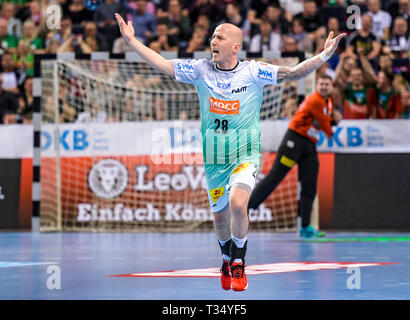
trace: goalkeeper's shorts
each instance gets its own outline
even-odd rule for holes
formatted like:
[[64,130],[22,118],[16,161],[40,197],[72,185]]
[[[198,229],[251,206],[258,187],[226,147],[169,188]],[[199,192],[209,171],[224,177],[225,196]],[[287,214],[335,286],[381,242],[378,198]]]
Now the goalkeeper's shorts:
[[256,182],[256,177],[259,170],[259,166],[252,162],[242,162],[244,163],[230,165],[222,164],[205,165],[205,172],[207,181],[209,202],[210,200],[211,211],[215,213],[220,212],[226,209],[229,203],[229,195],[231,188],[236,187],[246,190],[251,194]]

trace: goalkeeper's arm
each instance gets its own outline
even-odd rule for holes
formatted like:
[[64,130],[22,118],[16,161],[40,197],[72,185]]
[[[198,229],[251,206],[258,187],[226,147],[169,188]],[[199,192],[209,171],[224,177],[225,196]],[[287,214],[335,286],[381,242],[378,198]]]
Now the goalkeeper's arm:
[[174,77],[174,73],[173,62],[164,58],[159,54],[146,46],[134,37],[135,32],[131,20],[126,23],[120,15],[116,13],[115,16],[120,29],[122,35],[125,39],[137,52],[146,62],[163,73],[167,74]]

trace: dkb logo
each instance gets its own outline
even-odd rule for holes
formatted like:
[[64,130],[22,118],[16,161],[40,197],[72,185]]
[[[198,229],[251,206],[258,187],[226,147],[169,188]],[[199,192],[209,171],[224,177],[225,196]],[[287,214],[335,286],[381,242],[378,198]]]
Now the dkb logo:
[[[322,131],[319,133],[319,137],[317,145],[319,147],[327,141],[327,147],[359,147],[363,145],[362,130],[358,127],[349,127],[345,128],[341,127],[336,127],[333,137],[329,138],[329,137],[325,138],[325,136]],[[341,133],[345,130],[346,135],[344,140]]]

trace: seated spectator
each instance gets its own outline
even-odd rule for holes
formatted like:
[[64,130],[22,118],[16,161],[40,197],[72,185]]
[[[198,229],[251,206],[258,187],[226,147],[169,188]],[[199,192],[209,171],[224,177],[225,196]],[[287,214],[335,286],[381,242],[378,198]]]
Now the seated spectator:
[[372,92],[369,99],[372,106],[373,118],[378,119],[399,119],[402,112],[402,107],[400,94],[395,91],[392,85],[393,79],[393,75],[391,72],[379,71],[377,75],[377,80],[375,88]]
[[300,51],[312,53],[313,51],[313,43],[311,39],[308,35],[304,28],[304,23],[302,19],[300,18],[294,18],[292,21],[291,27],[291,31],[289,35],[291,37],[295,39],[297,44],[297,49]]
[[401,93],[402,112],[399,118],[406,119],[410,119],[410,88],[407,89],[403,90]]
[[279,52],[281,48],[281,39],[280,35],[272,31],[272,27],[269,21],[265,19],[263,19],[259,26],[260,32],[254,35],[251,39],[249,47],[249,52],[253,52],[274,51]]
[[157,35],[151,39],[150,45],[154,42],[158,43],[153,45],[158,47],[159,44],[159,51],[178,51],[178,41],[175,36],[171,36],[170,37],[167,23],[164,21],[159,21],[157,25],[157,29],[156,33]]
[[95,51],[110,51],[111,48],[110,48],[108,43],[107,40],[103,34],[98,33],[96,24],[92,21],[89,21],[85,23],[84,30],[84,40],[88,45],[92,44],[91,46],[94,52]]
[[[332,17],[328,19],[327,30],[323,30],[317,33],[316,42],[313,47],[316,47],[314,54],[318,54],[324,50],[324,45],[327,39],[330,32],[333,32],[335,38],[341,33],[339,27],[339,22],[336,18]],[[344,36],[341,40],[335,52],[332,56],[327,62],[329,69],[327,69],[327,74],[333,78],[336,69],[339,63],[341,56],[345,55],[344,52],[346,45],[346,41]]]
[[[81,35],[71,35],[68,39],[64,41],[62,45],[61,44],[57,50],[57,53],[68,52],[81,53],[86,54],[90,54],[94,51],[93,50],[87,42],[83,40],[83,36]],[[88,41],[93,45],[96,45],[93,41],[92,39]]]
[[119,0],[122,6],[122,10],[126,11],[126,21],[132,21],[132,24],[135,31],[135,36],[143,40],[143,43],[147,44],[154,35],[156,31],[156,27],[157,21],[155,15],[147,11],[147,0],[136,0],[136,9],[133,8],[127,0]]
[[347,84],[351,83],[351,72],[355,67],[356,69],[357,65],[356,61],[352,56],[346,55],[340,60],[340,61],[336,68],[335,73],[335,80],[334,87],[343,92],[346,87]]
[[284,12],[280,6],[276,2],[272,2],[274,3],[269,4],[266,9],[263,15],[271,24],[272,26],[272,30],[277,33],[282,34],[288,34],[290,29],[290,25],[289,20],[285,17]]
[[[171,0],[161,0],[159,1],[155,1],[156,7],[156,15],[157,19],[167,18],[168,14],[167,12],[170,8],[169,3],[170,5]],[[188,9],[192,2],[192,0],[178,0],[183,12],[183,14],[189,16],[189,11]]]
[[250,37],[252,37],[255,33],[259,31],[259,26],[262,21],[262,19],[267,9],[270,4],[275,3],[278,7],[279,5],[279,1],[259,0],[254,0],[250,2],[250,5],[247,12],[247,20],[250,22],[251,26],[251,32]]
[[120,13],[121,9],[121,4],[117,2],[114,0],[104,0],[104,1],[99,7],[99,8],[94,11],[93,16],[93,20],[96,24],[98,28],[102,28],[107,26],[111,26],[112,27],[117,25],[117,23],[113,15],[114,12]]
[[163,12],[162,18],[167,22],[169,31],[169,35],[175,36],[179,41],[184,42],[188,41],[190,38],[192,30],[191,25],[191,21],[189,16],[189,12],[187,9],[183,9],[179,0],[169,0],[167,11]]
[[369,60],[377,58],[379,56],[381,49],[381,44],[377,40],[376,36],[371,32],[372,26],[372,18],[366,14],[361,17],[361,29],[357,30],[350,35],[347,41],[346,53],[352,55],[357,58],[358,53],[357,49],[361,47],[365,49],[365,55]]
[[123,15],[122,8],[119,2],[112,0],[105,0],[98,9],[94,11],[93,16],[93,20],[96,24],[98,29],[98,33],[103,34],[107,40],[109,49],[111,49],[114,41],[120,34],[118,26],[113,13],[118,13]]
[[34,55],[29,42],[26,40],[22,40],[24,41],[20,41],[16,53],[14,53],[14,59],[16,62],[16,68],[20,70],[26,74],[26,76],[34,76]]
[[22,120],[23,118],[23,123],[24,119],[28,117],[28,115],[32,114],[33,110],[33,104],[34,100],[33,93],[33,78],[31,77],[26,77],[24,84],[24,88],[23,92],[19,95],[19,107],[17,111],[17,113]]
[[4,2],[2,5],[1,15],[0,16],[0,20],[5,20],[7,24],[8,31],[8,34],[15,36],[18,38],[20,38],[22,34],[22,30],[21,20],[17,18],[14,17],[15,13],[15,6],[13,3],[9,2]]
[[325,28],[325,24],[324,17],[321,16],[316,3],[314,0],[305,0],[303,6],[303,12],[294,16],[294,18],[302,19],[304,26],[305,31],[306,31],[311,39],[315,43],[317,36],[317,34],[322,32]]
[[391,71],[392,69],[393,62],[389,55],[387,54],[382,53],[379,57],[378,62],[378,70],[381,71]]
[[364,84],[363,71],[359,68],[354,68],[351,72],[351,79],[352,83],[348,84],[344,91],[343,98],[344,96],[344,100],[343,119],[366,119],[370,117],[373,113],[373,109],[370,103],[371,97],[372,92],[370,87]]
[[304,0],[279,0],[280,4],[282,8],[283,8],[285,12],[285,16],[288,21],[291,21],[294,16],[303,12],[303,8]]
[[[225,17],[223,20],[219,21],[218,25],[224,23],[230,23],[235,25],[240,28],[243,33],[243,50],[247,50],[249,46],[250,36],[250,31],[251,25],[249,21],[244,17],[240,13],[240,5],[236,2],[226,3],[225,10]],[[216,26],[210,31],[211,35]]]
[[305,60],[305,53],[297,49],[297,45],[296,41],[293,37],[289,36],[285,36],[283,37],[282,48],[282,57],[298,57],[300,62]]
[[38,35],[38,27],[36,27],[33,21],[28,19],[24,22],[23,27],[23,35],[21,39],[20,38],[19,43],[23,41],[29,44],[29,48],[34,52],[32,53],[43,53],[44,51],[44,45],[43,41],[40,37],[36,36]]
[[52,40],[56,41],[61,45],[69,38],[72,36],[72,22],[70,17],[68,16],[63,16],[61,19],[60,26],[61,28],[47,33],[46,38],[45,44],[46,48],[47,48]]
[[10,92],[14,94],[19,94],[23,89],[23,85],[25,78],[25,74],[16,68],[16,63],[13,57],[13,54],[9,52],[4,52],[1,58],[1,63],[2,71],[1,75],[2,83],[2,90]]
[[16,36],[8,34],[7,27],[7,22],[4,20],[0,20],[0,54],[1,54],[6,51],[13,52],[15,52],[17,48],[18,40]]
[[[199,15],[197,20],[193,25],[193,32],[191,36],[190,40],[192,40],[193,34],[197,34],[200,33],[204,36],[204,40],[205,48],[209,47],[210,43],[210,39],[213,33],[212,31],[211,33],[211,22],[208,16],[202,14],[200,15]],[[179,47],[182,48],[189,46],[188,44],[184,43],[180,43]]]
[[390,32],[390,27],[392,20],[390,15],[388,12],[381,10],[380,0],[368,0],[368,4],[367,4],[369,11],[365,13],[370,16],[373,22],[371,31],[379,40],[386,39]]
[[63,16],[69,16],[71,19],[73,25],[79,25],[83,24],[87,21],[92,21],[93,19],[93,15],[92,11],[88,10],[84,6],[83,0],[72,0],[71,2],[67,3],[66,3],[62,6],[63,10]]
[[408,25],[410,26],[410,0],[398,0],[397,3],[393,3],[389,12],[392,18],[392,22],[398,17],[402,17],[406,20]]
[[206,51],[210,50],[209,47],[206,42],[205,32],[200,28],[196,28],[193,34],[186,47],[180,47],[179,49],[179,53],[182,57],[183,56],[187,54],[191,54],[196,51]]
[[410,45],[410,35],[408,29],[407,20],[401,17],[395,19],[393,26],[392,33],[388,39],[385,43],[384,41],[383,52],[390,53],[393,58],[398,59],[405,59],[409,57]]
[[[334,17],[330,17],[328,20],[327,25],[327,31],[325,35],[324,35],[326,39],[328,35],[331,32],[333,32],[335,37],[342,33],[340,29],[340,23],[338,19]],[[345,37],[341,39],[338,46],[336,50],[336,53],[339,54],[343,52],[346,48],[346,37]]]
[[221,20],[222,15],[223,11],[223,8],[221,3],[215,0],[193,0],[189,8],[189,13],[191,20],[194,24],[198,19],[200,15],[206,16],[211,20],[211,24],[218,21]]
[[[32,21],[33,21],[36,27],[40,27],[44,19],[42,10],[41,5],[39,0],[34,0],[30,2],[29,1],[28,8],[29,8],[28,15],[29,13],[28,19]],[[49,3],[42,3],[43,5],[46,4],[46,5],[51,4],[50,1],[46,1]],[[26,21],[27,19],[23,20]]]
[[0,123],[5,123],[3,124],[12,123],[16,123],[16,119],[15,115],[17,111],[18,107],[18,102],[16,96],[10,92],[3,89],[3,82],[1,74],[0,76]]
[[[122,53],[135,51],[135,50],[132,45],[128,44],[128,42],[121,36],[119,36],[119,37],[115,39],[113,44],[112,51],[113,53],[118,54],[122,54]],[[137,37],[135,38],[141,42],[143,42],[143,40]]]

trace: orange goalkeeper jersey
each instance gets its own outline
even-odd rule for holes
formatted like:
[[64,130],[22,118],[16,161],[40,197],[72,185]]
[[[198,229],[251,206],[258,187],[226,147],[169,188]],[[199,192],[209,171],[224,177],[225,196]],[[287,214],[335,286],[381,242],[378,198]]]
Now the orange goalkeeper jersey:
[[331,98],[328,98],[327,101],[315,91],[314,93],[307,96],[302,103],[290,121],[289,128],[290,129],[308,138],[316,143],[318,142],[319,134],[321,130],[329,137],[333,136],[333,132],[331,128],[331,123],[332,119],[331,116],[333,112],[333,106]]

